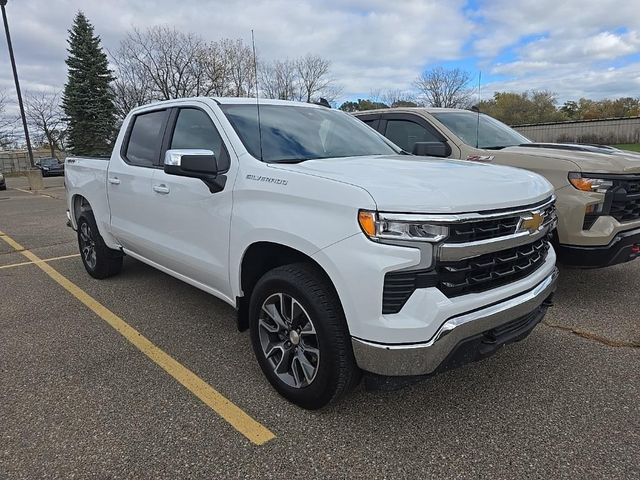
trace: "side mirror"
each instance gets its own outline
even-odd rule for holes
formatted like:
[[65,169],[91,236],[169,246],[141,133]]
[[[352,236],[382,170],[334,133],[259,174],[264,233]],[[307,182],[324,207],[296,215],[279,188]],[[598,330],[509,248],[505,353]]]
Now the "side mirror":
[[447,157],[451,153],[450,148],[446,143],[442,142],[416,142],[413,147],[412,153],[415,155],[424,156],[443,157]]
[[217,175],[218,170],[216,157],[212,151],[208,150],[185,149],[183,150],[168,150],[165,155],[164,166],[165,173],[173,175],[184,176],[198,178],[202,175]]
[[164,162],[164,170],[166,174],[201,179],[209,188],[212,194],[218,192],[223,189],[226,182],[226,176],[219,174],[217,160],[214,154],[211,150],[189,149],[175,149],[166,151]]

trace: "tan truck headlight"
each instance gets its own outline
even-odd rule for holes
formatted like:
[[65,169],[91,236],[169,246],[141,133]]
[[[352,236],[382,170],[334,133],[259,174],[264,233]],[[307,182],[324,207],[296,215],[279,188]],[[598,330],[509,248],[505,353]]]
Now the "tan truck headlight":
[[387,241],[415,241],[436,243],[442,241],[448,236],[448,227],[446,226],[420,221],[420,215],[383,213],[365,210],[360,210],[358,217],[359,223],[364,233],[372,240]]
[[570,172],[568,176],[569,182],[576,188],[582,191],[602,193],[606,193],[613,185],[613,181],[607,179],[591,177],[577,172]]

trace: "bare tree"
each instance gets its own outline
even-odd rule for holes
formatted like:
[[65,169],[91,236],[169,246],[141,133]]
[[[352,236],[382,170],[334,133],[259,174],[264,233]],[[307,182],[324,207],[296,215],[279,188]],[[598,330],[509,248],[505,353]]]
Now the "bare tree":
[[135,29],[122,40],[118,48],[111,54],[117,78],[112,85],[120,115],[124,116],[133,107],[154,100],[164,100],[192,96],[226,95],[239,96],[250,96],[255,90],[255,75],[252,50],[241,40],[223,39],[217,42],[206,43],[197,35],[191,33],[187,34],[165,26],[156,26],[143,31]]
[[[194,95],[198,90],[203,79],[198,70],[202,57],[203,42],[196,34],[185,34],[177,30],[164,26],[153,26],[144,31],[135,29],[126,36],[113,56],[118,78],[127,87],[122,91],[128,94],[119,99],[119,102],[147,100],[148,96],[154,99],[166,100]],[[133,92],[133,83],[142,81]],[[123,68],[122,72],[117,68]]]
[[260,81],[262,94],[269,98],[273,98],[311,102],[317,100],[321,97],[332,103],[340,96],[342,89],[329,75],[330,62],[318,56],[312,55],[308,55],[294,59],[277,60],[263,63],[260,69]]
[[252,48],[244,43],[241,39],[234,40],[228,39],[221,40],[222,49],[226,52],[226,59],[229,70],[229,75],[230,85],[228,95],[237,97],[252,96],[255,91],[256,80],[255,75],[255,68]]
[[417,99],[413,93],[398,89],[389,89],[385,90],[376,90],[371,92],[370,96],[371,100],[387,105],[390,107],[398,107],[417,106]]
[[122,120],[127,115],[130,110],[138,106],[148,103],[154,99],[154,92],[153,83],[150,76],[144,66],[137,61],[133,56],[129,55],[128,46],[123,43],[116,52],[110,54],[116,77],[111,86],[114,96],[114,102],[118,116]]
[[14,131],[16,119],[6,113],[7,99],[6,93],[4,91],[0,91],[0,148],[5,148],[14,143]]
[[[199,61],[200,69],[199,73],[203,76],[201,84],[203,86],[202,91],[206,91],[208,95],[223,96],[227,94],[228,88],[230,81],[230,60],[231,52],[226,48],[224,42],[213,42],[207,45],[200,53]],[[205,83],[208,87],[204,88]]]
[[300,100],[300,81],[297,69],[296,62],[288,59],[283,60],[277,60],[261,65],[260,72],[260,81],[262,93],[265,97],[286,100]]
[[472,76],[468,72],[458,68],[452,69],[446,69],[442,67],[437,67],[431,70],[423,72],[414,82],[416,87],[421,93],[426,103],[431,106],[436,107],[464,108],[469,107],[472,99],[472,90],[468,88]]
[[308,54],[296,60],[296,65],[300,79],[301,95],[302,100],[309,102],[314,98],[321,95],[333,84],[333,80],[330,78],[329,73],[331,62],[317,55]]
[[66,131],[66,124],[64,120],[64,113],[60,104],[60,92],[53,92],[38,91],[34,92],[27,92],[25,99],[25,112],[28,122],[36,136],[42,144],[47,143],[52,157],[56,157],[55,152],[56,148],[62,151],[64,144],[63,144]]

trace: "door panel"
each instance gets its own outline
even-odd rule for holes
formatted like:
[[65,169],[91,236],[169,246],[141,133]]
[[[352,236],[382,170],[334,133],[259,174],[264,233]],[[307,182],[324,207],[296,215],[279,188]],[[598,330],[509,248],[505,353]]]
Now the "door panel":
[[231,217],[233,176],[238,166],[231,161],[228,152],[210,114],[204,110],[195,108],[183,108],[172,116],[174,125],[168,127],[170,139],[166,143],[168,149],[205,149],[213,151],[221,168],[227,170],[228,181],[222,191],[212,194],[202,180],[166,174],[163,169],[157,169],[154,174],[150,191],[153,192],[156,214],[151,217],[154,223],[152,229],[157,241],[157,248],[162,258],[158,263],[176,272],[205,285],[227,296],[231,296],[228,274],[229,239]]
[[113,234],[123,247],[142,256],[153,260],[155,256],[154,217],[158,214],[152,187],[152,178],[159,164],[160,149],[169,111],[162,109],[142,112],[131,119],[129,129],[120,152],[112,157],[107,174],[107,190],[111,215],[111,227]]
[[204,183],[198,179],[168,175],[161,170],[156,170],[153,181],[155,211],[153,233],[156,238],[157,250],[161,258],[158,263],[176,272],[186,276],[229,296],[228,265],[229,237],[232,199],[229,180],[223,191],[212,194]]

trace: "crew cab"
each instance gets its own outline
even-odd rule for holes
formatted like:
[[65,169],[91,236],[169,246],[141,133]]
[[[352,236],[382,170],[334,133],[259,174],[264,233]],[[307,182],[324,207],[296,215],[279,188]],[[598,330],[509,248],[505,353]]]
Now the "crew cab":
[[387,109],[355,113],[357,117],[384,135],[406,151],[419,155],[454,158],[523,168],[541,174],[554,185],[557,197],[558,227],[554,240],[559,262],[574,266],[588,268],[603,267],[630,261],[640,256],[640,154],[605,146],[568,144],[534,143],[510,127],[487,115],[468,110],[444,108],[414,108]]
[[237,309],[239,330],[249,329],[255,356],[266,377],[280,394],[303,408],[317,409],[337,399],[358,383],[363,371],[372,376],[423,376],[487,356],[505,344],[524,338],[544,316],[556,284],[555,254],[547,237],[555,226],[553,187],[539,175],[518,169],[442,159],[415,159],[350,115],[317,105],[271,100],[225,98],[196,98],[167,101],[136,108],[125,118],[110,158],[68,157],[65,172],[69,220],[77,235],[82,260],[89,275],[102,280],[119,272],[126,254],[213,295]]

